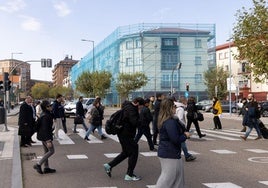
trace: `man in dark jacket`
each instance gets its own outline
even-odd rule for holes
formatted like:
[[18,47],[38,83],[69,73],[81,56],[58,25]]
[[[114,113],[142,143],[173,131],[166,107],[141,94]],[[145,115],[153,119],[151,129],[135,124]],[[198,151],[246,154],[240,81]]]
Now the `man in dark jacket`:
[[136,181],[141,179],[142,178],[138,177],[133,173],[137,162],[138,156],[138,145],[134,140],[134,138],[136,134],[136,130],[138,126],[139,122],[139,106],[144,104],[144,99],[137,97],[139,98],[135,98],[132,102],[126,101],[122,106],[123,109],[124,107],[124,115],[123,119],[124,125],[123,130],[119,133],[118,134],[119,141],[120,143],[122,148],[122,152],[110,162],[109,163],[105,163],[104,166],[106,172],[109,177],[111,177],[111,169],[120,163],[127,158],[128,158],[128,167],[127,172],[124,179],[127,181]]
[[162,93],[158,93],[156,96],[156,100],[154,106],[154,111],[153,126],[153,141],[154,145],[157,145],[157,139],[159,131],[158,128],[158,117],[160,109],[160,105],[161,101],[165,98],[165,95]]
[[[80,96],[78,102],[76,104],[76,117],[81,117],[83,119],[83,123],[82,124],[85,130],[87,131],[88,129],[86,125],[84,120],[85,116],[85,113],[82,102],[83,100],[83,96]],[[78,131],[76,129],[77,125],[78,124],[74,123],[74,128],[73,133],[78,133]]]
[[20,146],[22,147],[26,147],[31,146],[31,137],[34,130],[33,127],[34,123],[33,112],[34,114],[33,109],[31,106],[32,101],[32,97],[31,96],[27,96],[25,100],[21,106],[20,105],[18,124],[19,126],[18,135],[22,136],[21,137],[21,141]]

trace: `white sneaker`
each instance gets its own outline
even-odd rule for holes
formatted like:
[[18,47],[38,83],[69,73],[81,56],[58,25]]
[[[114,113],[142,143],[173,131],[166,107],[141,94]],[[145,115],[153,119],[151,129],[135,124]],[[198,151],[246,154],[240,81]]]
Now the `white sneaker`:
[[126,174],[124,180],[129,181],[137,181],[141,180],[141,177],[137,177],[137,176],[133,174],[133,176],[128,176],[130,175]]

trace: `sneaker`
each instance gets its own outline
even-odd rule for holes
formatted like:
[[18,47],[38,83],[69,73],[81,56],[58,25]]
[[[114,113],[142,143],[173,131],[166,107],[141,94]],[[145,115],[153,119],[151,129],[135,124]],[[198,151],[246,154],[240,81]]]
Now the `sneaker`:
[[137,176],[133,174],[134,175],[130,176],[127,174],[126,173],[124,180],[129,181],[137,181],[141,180],[141,177],[137,177]]
[[89,141],[90,141],[90,140],[87,136],[83,139]]
[[242,139],[246,141],[247,138],[244,136],[240,136]]
[[49,173],[55,173],[57,171],[54,169],[48,168],[44,168],[44,173],[43,171],[44,174]]
[[43,173],[41,166],[42,165],[36,164],[32,167],[40,174],[44,174]]
[[201,138],[206,136],[206,134],[202,134],[198,137]]
[[195,160],[196,158],[196,157],[191,155],[188,157],[184,159],[187,161],[187,162]]
[[104,163],[106,164],[103,164],[106,174],[110,177],[111,177],[111,167],[108,163]]
[[107,137],[103,135],[101,135],[101,140],[106,139],[107,139]]
[[259,137],[255,138],[255,140],[258,140],[262,138],[261,136],[257,136]]

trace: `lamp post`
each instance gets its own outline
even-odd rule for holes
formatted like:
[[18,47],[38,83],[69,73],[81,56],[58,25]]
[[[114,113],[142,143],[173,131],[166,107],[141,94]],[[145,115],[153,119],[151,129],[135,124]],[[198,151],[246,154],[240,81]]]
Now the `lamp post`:
[[231,79],[232,72],[231,67],[231,39],[230,37],[227,41],[229,42],[229,113],[231,116],[231,82],[232,84]]
[[[16,54],[24,54],[21,52],[12,52],[11,55],[11,71],[9,71],[9,75],[11,75],[12,76],[11,79],[12,88],[11,86],[12,90],[12,94],[14,95],[13,87],[13,74],[14,68],[12,68],[16,66],[13,66],[13,55]],[[8,112],[10,112],[10,104],[11,106],[10,101],[10,94],[8,89],[6,96],[7,94],[8,108]]]
[[173,76],[175,69],[180,69],[182,64],[183,63],[179,63],[172,69],[171,82],[171,97],[173,94]]
[[95,49],[94,45],[94,41],[92,40],[85,39],[81,39],[81,41],[87,42],[91,42],[93,47],[92,51],[93,53],[93,67],[92,65],[93,68],[93,72],[95,69],[95,60],[94,47]]

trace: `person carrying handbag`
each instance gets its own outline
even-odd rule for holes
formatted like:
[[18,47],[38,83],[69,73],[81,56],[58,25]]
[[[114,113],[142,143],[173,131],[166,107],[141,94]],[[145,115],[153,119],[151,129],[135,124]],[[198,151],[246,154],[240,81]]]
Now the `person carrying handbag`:
[[213,119],[214,124],[214,128],[213,128],[214,130],[218,129],[220,130],[222,129],[222,125],[220,119],[221,118],[219,118],[222,113],[222,109],[221,104],[217,97],[213,97],[212,101],[213,103],[212,107],[214,116]]

